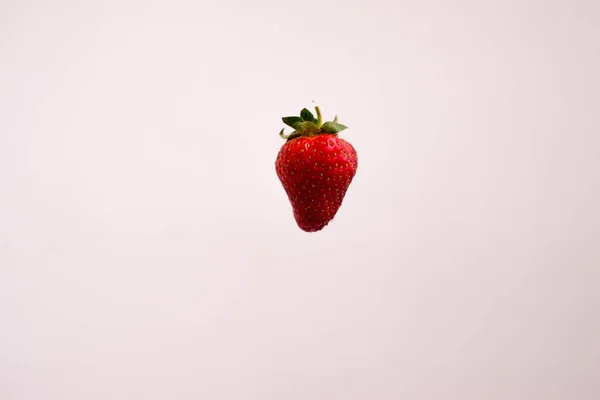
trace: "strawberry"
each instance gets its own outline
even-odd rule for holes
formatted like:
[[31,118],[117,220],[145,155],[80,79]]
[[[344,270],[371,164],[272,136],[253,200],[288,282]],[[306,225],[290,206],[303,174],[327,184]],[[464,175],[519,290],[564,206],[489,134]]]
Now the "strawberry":
[[287,141],[279,151],[275,164],[277,174],[291,203],[296,222],[303,231],[310,232],[320,231],[333,219],[341,205],[347,190],[357,171],[357,153],[351,144],[338,137],[338,133],[348,128],[337,122],[337,115],[334,120],[323,123],[319,107],[315,107],[317,118],[306,108],[301,111],[300,116],[282,118],[283,122],[295,130],[290,135],[284,135],[284,129],[279,135]]

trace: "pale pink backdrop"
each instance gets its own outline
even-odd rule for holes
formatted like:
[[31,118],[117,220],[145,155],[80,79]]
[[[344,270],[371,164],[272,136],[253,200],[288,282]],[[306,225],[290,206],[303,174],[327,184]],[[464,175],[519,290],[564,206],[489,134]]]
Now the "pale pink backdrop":
[[[444,400],[593,400],[600,399],[600,3],[592,0],[556,1],[356,1],[143,1],[5,0],[0,3],[0,400],[127,400],[134,399],[281,400],[437,399]],[[359,171],[333,224],[315,235],[299,231],[273,166],[280,145],[281,118],[315,104],[351,128],[342,134],[359,152]]]

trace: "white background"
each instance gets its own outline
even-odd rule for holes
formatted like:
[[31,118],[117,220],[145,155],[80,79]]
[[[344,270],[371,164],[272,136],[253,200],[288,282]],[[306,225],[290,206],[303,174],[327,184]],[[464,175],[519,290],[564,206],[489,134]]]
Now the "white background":
[[[596,1],[302,1],[79,1],[3,0],[0,4],[0,400],[219,399],[385,399],[567,399],[600,399],[600,77],[600,4]],[[318,103],[329,120],[336,114],[350,128],[341,135],[359,151],[359,171],[335,220],[320,233],[306,234],[295,225],[290,205],[275,174],[274,161],[281,144],[281,118]]]

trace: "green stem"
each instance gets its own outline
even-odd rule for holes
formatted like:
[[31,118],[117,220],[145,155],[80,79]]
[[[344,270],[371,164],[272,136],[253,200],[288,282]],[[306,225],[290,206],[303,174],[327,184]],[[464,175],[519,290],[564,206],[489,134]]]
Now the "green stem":
[[319,106],[315,106],[315,108],[317,115],[317,120],[316,125],[320,128],[323,122],[322,119],[322,115]]

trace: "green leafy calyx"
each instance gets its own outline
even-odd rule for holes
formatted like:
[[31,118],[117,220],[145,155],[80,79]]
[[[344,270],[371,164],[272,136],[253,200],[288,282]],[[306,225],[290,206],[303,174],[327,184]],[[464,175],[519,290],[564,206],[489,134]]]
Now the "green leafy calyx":
[[331,120],[323,123],[321,113],[319,108],[317,105],[315,109],[317,116],[316,118],[307,108],[301,109],[300,116],[295,116],[283,117],[282,122],[295,130],[289,135],[284,135],[284,129],[281,129],[280,136],[288,141],[298,137],[306,136],[310,137],[322,134],[331,134],[336,135],[348,127],[337,122],[337,115],[332,122]]

